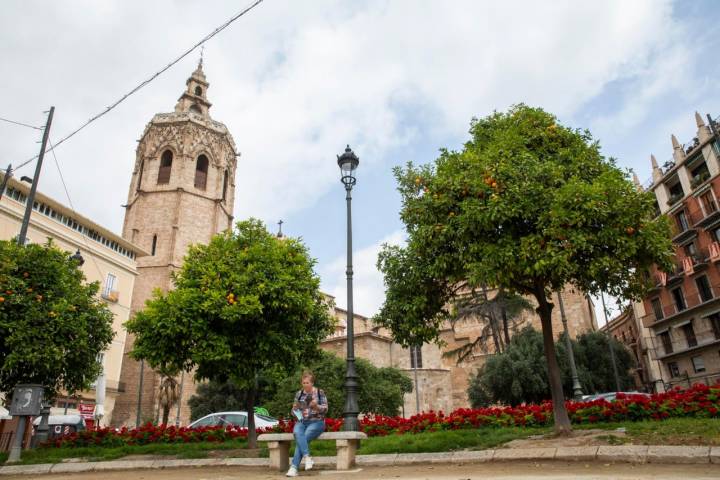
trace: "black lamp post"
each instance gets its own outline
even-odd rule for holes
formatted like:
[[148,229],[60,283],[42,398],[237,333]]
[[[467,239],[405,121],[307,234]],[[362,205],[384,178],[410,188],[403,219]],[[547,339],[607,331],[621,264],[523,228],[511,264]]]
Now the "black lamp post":
[[70,257],[71,260],[73,260],[77,261],[79,267],[83,265],[85,260],[84,259],[81,254],[79,249],[77,249],[76,253],[71,256]]
[[358,416],[359,411],[357,399],[357,393],[358,387],[354,355],[354,329],[352,267],[352,233],[351,210],[351,191],[356,182],[354,173],[359,164],[359,159],[352,151],[348,145],[343,154],[336,157],[341,171],[341,180],[345,187],[346,193],[347,217],[347,268],[346,272],[347,282],[347,366],[345,386],[346,392],[346,398],[343,416],[345,431],[359,431]]

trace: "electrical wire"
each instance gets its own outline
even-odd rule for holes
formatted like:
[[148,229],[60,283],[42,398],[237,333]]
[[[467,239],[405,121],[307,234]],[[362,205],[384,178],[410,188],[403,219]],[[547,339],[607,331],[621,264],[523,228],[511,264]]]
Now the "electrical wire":
[[[69,194],[69,191],[65,182],[55,153],[53,149],[53,144],[48,137],[48,141],[51,147],[50,152],[51,150],[54,160],[55,164],[69,204],[70,208],[75,216],[77,217],[78,215],[75,209],[72,201]],[[81,233],[81,237],[85,244],[87,250],[98,272],[100,280],[104,278],[103,274],[92,251],[87,238],[85,234]]]
[[[174,65],[226,28],[235,21],[250,11],[265,0],[255,0],[252,4],[219,26],[163,68],[142,82],[104,110],[88,120],[78,128],[61,138],[50,151],[66,141],[82,130],[86,127],[112,110],[129,97],[151,82]],[[37,155],[16,166],[17,171],[39,157]]]
[[40,127],[31,125],[16,121],[0,117],[0,121],[4,121],[5,122],[22,126],[38,130],[43,130],[44,127]]

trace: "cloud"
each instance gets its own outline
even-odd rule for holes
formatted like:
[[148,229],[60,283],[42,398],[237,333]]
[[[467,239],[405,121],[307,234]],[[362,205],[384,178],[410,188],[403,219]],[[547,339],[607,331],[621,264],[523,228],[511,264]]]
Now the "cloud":
[[[653,1],[565,2],[508,2],[352,1],[329,0],[313,2],[267,1],[207,44],[206,63],[213,118],[227,123],[242,154],[237,176],[236,215],[274,219],[311,207],[337,182],[333,156],[348,142],[363,155],[365,169],[380,168],[391,161],[388,152],[418,140],[418,135],[431,135],[437,146],[466,131],[469,119],[520,101],[542,106],[561,115],[571,115],[616,79],[637,76],[645,81],[659,58],[656,54],[672,24],[670,3]],[[51,136],[56,139],[100,110],[239,9],[237,3],[115,2],[69,3],[19,2],[5,6],[0,25],[5,41],[0,50],[7,73],[0,103],[6,116],[42,124],[42,111],[54,103],[58,108]],[[84,213],[118,232],[121,224],[136,140],[154,113],[172,110],[196,59],[185,60],[57,151],[76,206]],[[36,132],[4,136],[6,159],[24,159],[36,153]],[[64,195],[57,175],[48,168],[40,188],[63,201]],[[34,28],[31,35],[26,26],[32,17]],[[662,71],[676,71],[673,65]]]
[[[376,268],[377,258],[383,244],[396,245],[405,244],[405,235],[403,231],[396,231],[376,243],[354,252],[353,259],[353,296],[354,312],[364,316],[371,317],[378,311],[384,301],[385,293],[382,274]],[[323,281],[322,290],[334,296],[338,307],[345,309],[347,305],[346,270],[347,258],[343,255],[330,262],[325,268],[321,269],[320,274]]]

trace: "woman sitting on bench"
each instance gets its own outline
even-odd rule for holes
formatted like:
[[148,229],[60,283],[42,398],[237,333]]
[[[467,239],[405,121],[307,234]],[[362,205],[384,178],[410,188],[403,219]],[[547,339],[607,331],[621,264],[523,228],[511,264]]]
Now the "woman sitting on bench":
[[314,387],[315,376],[310,372],[305,370],[301,378],[302,388],[295,396],[292,412],[296,420],[293,432],[296,444],[292,463],[286,475],[291,478],[297,476],[302,458],[305,458],[305,470],[311,470],[314,464],[310,454],[309,443],[323,432],[325,428],[324,418],[328,408],[327,398],[323,391]]

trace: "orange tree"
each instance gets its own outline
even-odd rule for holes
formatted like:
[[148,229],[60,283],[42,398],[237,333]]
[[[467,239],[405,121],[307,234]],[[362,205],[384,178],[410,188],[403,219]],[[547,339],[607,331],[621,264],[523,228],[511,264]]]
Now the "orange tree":
[[0,391],[9,399],[15,386],[21,383],[36,383],[44,386],[46,399],[53,399],[61,389],[71,392],[88,388],[102,370],[97,356],[108,347],[113,337],[112,314],[103,301],[96,296],[99,286],[97,282],[88,284],[76,261],[50,243],[44,245],[30,244],[22,247],[13,241],[0,241]]
[[551,294],[569,283],[588,293],[606,292],[622,298],[640,299],[646,287],[645,274],[652,264],[669,267],[672,251],[666,219],[655,218],[653,194],[639,191],[613,160],[602,157],[599,146],[589,133],[560,125],[555,117],[541,109],[518,105],[506,112],[471,121],[471,138],[460,152],[443,150],[434,164],[396,168],[395,174],[402,199],[401,218],[409,234],[406,247],[384,246],[377,263],[385,278],[386,300],[375,320],[390,329],[403,346],[439,340],[439,328],[450,315],[453,301],[467,291],[487,284],[535,299],[542,326],[544,348],[556,430],[562,433],[571,431],[553,342]]
[[[283,372],[288,375],[304,360],[317,353],[319,341],[331,332],[333,321],[319,288],[319,279],[313,270],[314,262],[304,245],[298,239],[286,238],[280,239],[268,232],[259,220],[237,222],[236,228],[214,236],[208,245],[195,245],[190,248],[179,271],[174,276],[174,289],[164,294],[157,290],[144,309],[126,324],[127,330],[136,336],[132,356],[137,359],[145,359],[154,368],[189,371],[195,368],[195,378],[222,381],[232,380],[247,392],[245,404],[248,412],[254,411],[258,376],[264,372]],[[256,435],[253,415],[249,415],[249,445],[255,446]]]

